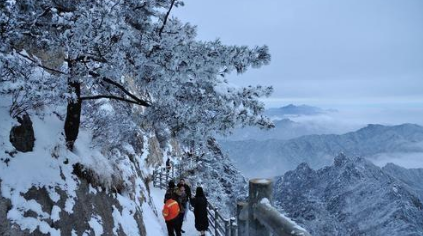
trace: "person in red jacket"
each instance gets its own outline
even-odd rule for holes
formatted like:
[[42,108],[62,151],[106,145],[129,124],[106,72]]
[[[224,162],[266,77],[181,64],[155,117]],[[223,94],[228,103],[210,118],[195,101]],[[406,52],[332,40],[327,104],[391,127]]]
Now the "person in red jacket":
[[166,193],[165,198],[165,203],[162,212],[163,215],[165,220],[169,236],[175,236],[175,232],[177,236],[181,236],[181,231],[179,225],[178,215],[180,214],[180,210],[178,202],[174,199],[177,197],[173,195],[175,194]]

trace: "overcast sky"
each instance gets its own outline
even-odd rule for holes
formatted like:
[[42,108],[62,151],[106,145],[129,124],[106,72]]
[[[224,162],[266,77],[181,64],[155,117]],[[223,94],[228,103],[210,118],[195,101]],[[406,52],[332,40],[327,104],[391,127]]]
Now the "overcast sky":
[[268,107],[277,107],[291,103],[316,105],[327,108],[388,109],[410,109],[418,112],[410,115],[423,114],[423,0],[417,0],[264,0],[260,1],[246,0],[185,0],[185,7],[177,9],[172,13],[182,20],[198,26],[198,38],[202,40],[212,40],[220,38],[223,43],[252,46],[265,44],[269,46],[272,57],[271,64],[259,69],[253,69],[240,76],[230,76],[231,83],[242,85],[256,84],[273,85],[275,90],[271,98],[265,101]]

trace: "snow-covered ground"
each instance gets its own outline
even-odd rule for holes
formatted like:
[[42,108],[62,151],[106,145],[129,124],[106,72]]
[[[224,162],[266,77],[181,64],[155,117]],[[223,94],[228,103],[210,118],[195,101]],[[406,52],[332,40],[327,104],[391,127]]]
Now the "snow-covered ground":
[[[0,227],[6,219],[16,226],[32,235],[37,229],[42,233],[50,235],[69,235],[60,223],[66,220],[68,216],[76,215],[81,218],[89,217],[86,223],[90,226],[85,228],[74,225],[72,231],[73,236],[79,229],[85,235],[118,234],[119,227],[126,235],[140,235],[139,226],[142,222],[137,221],[135,215],[141,205],[144,223],[147,229],[147,235],[152,236],[165,235],[163,228],[159,223],[161,217],[154,213],[154,208],[144,201],[140,201],[147,192],[142,178],[128,160],[130,158],[121,158],[122,163],[107,157],[96,147],[92,145],[90,132],[85,129],[81,129],[73,152],[66,150],[63,132],[63,121],[48,108],[39,115],[32,114],[31,118],[35,135],[35,144],[33,152],[17,152],[12,155],[7,155],[15,150],[9,140],[11,126],[19,124],[8,114],[9,101],[12,100],[1,97],[0,102],[0,150],[2,154],[0,158],[0,199],[7,199],[11,204],[6,217],[2,211]],[[96,173],[102,181],[102,185],[110,189],[113,179],[113,174],[120,174],[123,181],[134,179],[134,183],[127,183],[135,188],[134,190],[129,189],[121,194],[115,194],[115,198],[103,193],[104,198],[109,197],[110,201],[116,200],[118,204],[103,206],[113,208],[112,212],[107,212],[103,214],[112,214],[113,219],[109,224],[113,223],[113,230],[106,231],[105,222],[98,213],[103,211],[93,211],[92,216],[88,210],[85,216],[76,206],[81,199],[92,199],[83,196],[101,194],[104,190],[100,187],[89,186],[89,193],[79,189],[81,181],[73,172],[75,163],[79,163]],[[43,198],[38,195],[39,199],[32,197],[25,197],[26,193],[33,188],[46,190],[49,196]],[[148,153],[148,141],[142,154],[137,161],[145,160]],[[53,205],[51,211],[40,199],[51,199]],[[122,144],[130,152],[135,156],[132,145]],[[148,167],[143,166],[140,172],[146,175],[150,172]],[[101,206],[102,201],[97,203],[89,206],[93,208]],[[34,212],[35,216],[28,215],[28,212]],[[4,235],[2,229],[0,228],[0,235]],[[130,192],[136,193],[132,198]],[[55,227],[50,223],[55,222]]]
[[[165,193],[165,190],[153,187],[154,186],[150,185],[150,190],[151,190],[150,194],[159,215],[159,223],[162,229],[163,235],[167,235],[167,231],[165,222],[162,216],[161,218],[161,211],[163,207],[163,201]],[[195,229],[195,220],[194,215],[192,211],[189,211],[186,219],[183,224],[183,230],[186,232],[181,235],[188,236],[197,236],[201,234]],[[154,232],[155,231],[151,228],[151,231],[149,230],[150,227],[155,227],[156,222],[152,225],[151,225],[145,220],[146,221],[147,233],[149,232]],[[208,236],[212,236],[207,232],[206,235]],[[146,215],[145,218],[147,218]]]

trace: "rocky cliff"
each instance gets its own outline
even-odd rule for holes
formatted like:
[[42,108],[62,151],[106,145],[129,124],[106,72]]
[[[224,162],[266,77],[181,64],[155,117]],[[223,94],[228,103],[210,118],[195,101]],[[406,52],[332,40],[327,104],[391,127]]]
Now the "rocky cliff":
[[280,210],[304,227],[313,235],[419,235],[423,235],[423,208],[422,199],[412,187],[391,173],[374,165],[370,162],[362,158],[353,158],[340,155],[334,159],[334,165],[314,171],[305,162],[292,171],[288,171],[283,177],[276,178],[275,185],[275,200]]
[[140,136],[132,144],[123,142],[121,146],[108,149],[92,145],[90,133],[85,130],[81,131],[73,152],[66,150],[63,134],[63,120],[52,112],[45,112],[42,117],[32,114],[32,119],[35,137],[34,150],[27,152],[21,152],[16,150],[9,140],[10,129],[18,123],[11,118],[5,109],[0,109],[0,220],[0,235],[10,236],[33,235],[158,235],[162,233],[153,230],[159,219],[149,197],[149,174],[152,168],[163,163],[163,157],[167,155],[160,149],[154,134],[143,133],[140,129]]

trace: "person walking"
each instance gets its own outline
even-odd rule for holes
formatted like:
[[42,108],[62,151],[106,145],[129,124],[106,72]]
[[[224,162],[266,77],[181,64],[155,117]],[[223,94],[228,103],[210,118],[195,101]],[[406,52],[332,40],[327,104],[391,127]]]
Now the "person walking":
[[167,158],[166,165],[166,172],[169,172],[171,170],[172,166],[170,159],[171,158]]
[[176,189],[175,182],[172,180],[170,180],[168,184],[168,185],[165,195],[164,202],[166,202],[166,194],[170,194],[170,195],[174,194],[174,193]]
[[163,208],[162,213],[163,216],[165,220],[169,236],[181,236],[181,232],[179,229],[179,224],[178,217],[180,214],[180,210],[178,202],[174,199],[177,197],[173,194],[166,193],[168,194],[165,194],[165,199],[166,201]]
[[187,196],[188,202],[187,200],[184,206],[185,209],[184,214],[183,220],[185,221],[187,217],[187,214],[189,210],[188,204],[192,197],[191,189],[189,185],[185,182],[185,179],[181,178],[179,182],[179,184],[183,185],[185,189],[185,192]]
[[185,182],[185,179],[181,178],[179,182],[179,184],[182,184],[184,186],[186,194],[187,194],[188,200],[191,200],[192,195],[190,186]]
[[205,235],[205,233],[208,229],[209,224],[208,220],[207,211],[207,207],[208,203],[206,198],[202,187],[197,187],[196,189],[196,193],[195,197],[191,199],[191,204],[194,208],[195,223],[195,227],[200,233],[200,235]]
[[185,187],[182,184],[178,183],[177,188],[175,192],[177,199],[176,199],[179,204],[180,210],[179,216],[178,217],[179,225],[179,229],[182,233],[186,233],[185,232],[182,228],[184,219],[184,215],[186,211],[187,210],[185,206],[187,206],[188,199],[187,195],[185,191]]

